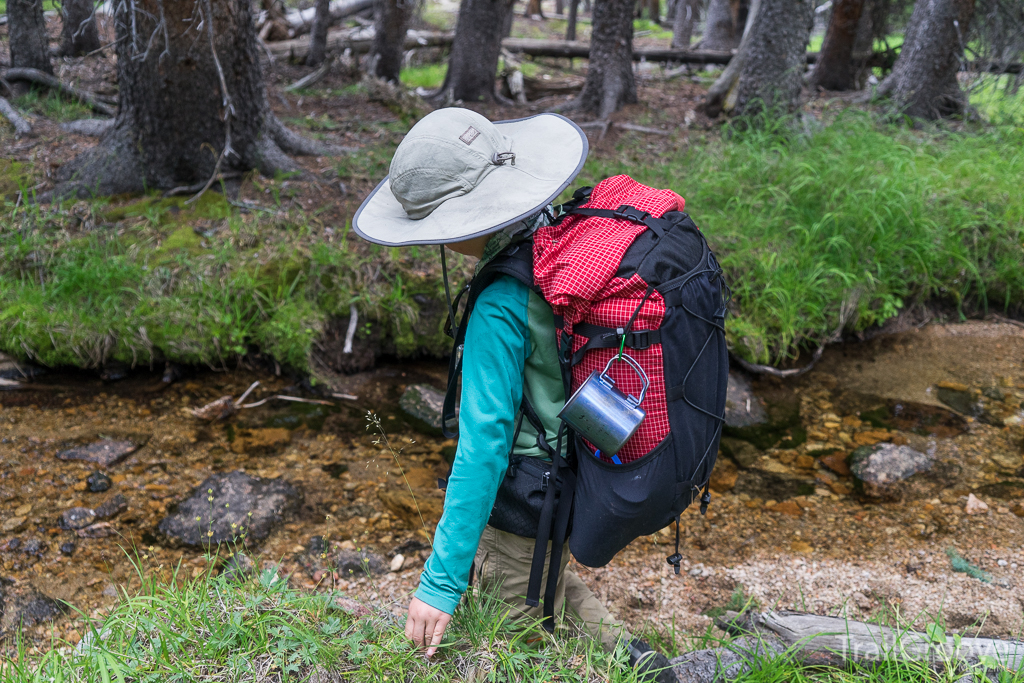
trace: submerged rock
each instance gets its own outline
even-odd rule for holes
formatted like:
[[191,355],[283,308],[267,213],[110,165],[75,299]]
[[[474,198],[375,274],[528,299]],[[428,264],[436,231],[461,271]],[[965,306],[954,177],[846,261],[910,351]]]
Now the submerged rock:
[[285,480],[254,477],[241,471],[214,474],[197,487],[188,499],[175,506],[171,514],[163,519],[158,526],[159,531],[169,538],[186,545],[201,546],[230,542],[243,542],[247,544],[265,539],[274,527],[282,522],[285,515],[298,507],[301,497],[297,489]]
[[763,424],[769,421],[763,400],[754,394],[749,382],[743,377],[735,373],[729,372],[728,379],[725,413],[725,424],[730,427],[739,428]]
[[111,487],[112,483],[111,478],[99,471],[95,471],[86,478],[87,490],[93,493],[98,493],[106,491]]
[[107,519],[115,516],[126,510],[128,506],[127,499],[121,494],[116,494],[94,509],[96,519]]
[[422,384],[408,386],[400,399],[399,406],[407,415],[424,424],[433,430],[440,431],[442,424],[442,417],[444,398],[444,394],[430,386]]
[[9,634],[21,628],[28,628],[47,621],[51,621],[63,615],[68,610],[68,606],[64,603],[53,600],[29,585],[5,585],[0,582],[0,633]]
[[720,444],[720,450],[731,458],[739,466],[744,469],[752,467],[761,456],[761,451],[757,449],[754,445],[748,442],[728,437],[722,437]]
[[77,530],[82,529],[94,523],[96,519],[96,515],[95,511],[89,508],[81,507],[75,507],[64,511],[59,520],[57,525],[61,528],[68,530]]
[[806,441],[806,433],[800,426],[800,406],[799,399],[792,389],[779,385],[761,384],[756,394],[747,378],[735,373],[730,373],[727,391],[723,435],[748,442],[762,451],[782,443],[783,447],[794,448]]
[[810,495],[814,493],[815,486],[813,480],[790,475],[751,469],[740,471],[732,492],[737,495],[745,493],[752,498],[780,501],[802,495]]
[[381,574],[387,572],[390,568],[390,564],[378,554],[367,551],[340,550],[333,560],[334,568],[342,578],[350,578],[354,576],[362,576],[368,574]]
[[868,496],[883,497],[891,493],[892,486],[918,473],[930,470],[934,464],[934,457],[904,445],[896,445],[889,443],[881,443],[874,446],[864,446],[857,449],[850,455],[849,462],[850,470],[854,477],[864,485],[864,491]]
[[120,462],[140,448],[141,444],[128,440],[102,439],[94,443],[65,450],[57,453],[57,458],[63,460],[83,460],[95,463],[108,468]]

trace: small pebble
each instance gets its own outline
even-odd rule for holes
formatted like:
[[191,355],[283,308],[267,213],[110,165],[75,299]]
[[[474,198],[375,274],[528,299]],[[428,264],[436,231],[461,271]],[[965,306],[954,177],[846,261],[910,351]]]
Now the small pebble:
[[1007,566],[1008,562],[1005,559],[1001,559],[997,561],[997,565],[1002,567]]
[[390,564],[390,571],[395,572],[400,571],[404,563],[405,559],[404,555],[400,554],[395,555]]
[[86,480],[86,483],[89,491],[93,493],[98,493],[106,491],[111,487],[112,483],[111,479],[103,473],[95,470]]
[[76,549],[76,545],[72,542],[69,541],[64,543],[60,547],[60,552],[66,556],[70,556],[74,553]]

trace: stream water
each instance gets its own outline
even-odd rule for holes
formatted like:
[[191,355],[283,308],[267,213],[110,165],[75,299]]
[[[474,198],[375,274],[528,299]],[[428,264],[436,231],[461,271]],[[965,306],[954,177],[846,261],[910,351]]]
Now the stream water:
[[[704,630],[713,611],[740,593],[760,604],[858,616],[900,613],[910,619],[941,614],[950,628],[1004,635],[1023,627],[1024,458],[1022,454],[1021,401],[1024,396],[1024,330],[1010,324],[938,325],[830,348],[813,371],[791,382],[757,377],[751,385],[771,411],[791,413],[784,425],[728,441],[731,458],[721,454],[711,509],[704,518],[691,509],[683,517],[684,574],[673,576],[663,557],[672,553],[670,529],[637,541],[608,566],[597,570],[576,567],[597,593],[633,624],[675,622],[685,630]],[[421,431],[397,406],[402,392],[410,384],[443,385],[446,367],[436,363],[387,364],[332,389],[357,398],[332,398],[333,406],[272,401],[216,422],[198,420],[188,411],[227,395],[239,397],[254,380],[262,382],[247,401],[275,395],[306,395],[286,378],[248,371],[195,371],[170,385],[158,373],[138,370],[113,383],[86,372],[48,372],[20,390],[0,391],[0,575],[100,617],[135,576],[130,557],[168,579],[176,566],[180,576],[197,576],[209,566],[202,548],[181,547],[158,532],[157,524],[211,474],[239,470],[264,478],[284,478],[302,492],[302,505],[252,550],[264,564],[275,563],[297,584],[313,589],[329,580],[363,597],[405,600],[429,551],[426,540],[440,513],[443,499],[434,482],[444,473],[455,443]],[[935,465],[882,495],[869,496],[850,475],[845,457],[858,446],[882,442],[906,445],[932,456]],[[374,580],[337,578],[308,559],[318,536],[334,547],[367,549],[390,561],[399,552],[406,558],[401,568]],[[125,496],[128,507],[89,537],[60,527],[61,514],[74,507],[95,508],[116,494]],[[88,461],[58,459],[57,453],[103,440],[132,442],[138,449],[106,469]],[[82,631],[81,618],[65,618],[29,629],[30,635],[47,642],[52,629],[74,641]],[[947,551],[951,549],[990,575],[987,582],[953,571]],[[99,470],[110,478],[110,489],[91,493],[89,477]]]

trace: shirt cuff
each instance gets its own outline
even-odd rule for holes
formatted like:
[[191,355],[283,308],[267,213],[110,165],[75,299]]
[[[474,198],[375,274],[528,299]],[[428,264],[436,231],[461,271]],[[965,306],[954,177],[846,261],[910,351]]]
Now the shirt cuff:
[[421,580],[420,586],[417,590],[414,595],[417,599],[434,608],[451,615],[453,614],[460,601],[461,596],[457,596],[443,595],[424,585]]

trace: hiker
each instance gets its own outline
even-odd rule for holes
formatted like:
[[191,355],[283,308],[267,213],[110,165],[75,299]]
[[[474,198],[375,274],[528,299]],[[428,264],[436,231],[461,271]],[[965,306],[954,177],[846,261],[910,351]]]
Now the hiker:
[[[677,521],[677,549],[669,560],[679,572],[678,513],[703,493],[702,510],[706,507],[707,485],[720,431],[720,419],[686,418],[704,430],[697,458],[680,470],[670,448],[660,448],[626,479],[641,480],[650,475],[655,512],[642,501],[614,534],[582,523],[577,508],[603,504],[599,495],[573,499],[577,480],[571,462],[580,450],[589,468],[638,459],[648,451],[593,452],[591,441],[569,439],[563,421],[570,381],[552,306],[533,283],[533,240],[560,223],[552,203],[581,170],[589,149],[585,134],[570,120],[552,113],[494,123],[470,110],[449,107],[427,115],[412,128],[395,152],[388,175],[358,209],[352,227],[364,239],[387,246],[440,245],[450,323],[455,341],[442,427],[449,431],[459,370],[462,374],[459,440],[433,545],[408,613],[406,635],[432,657],[470,581],[502,598],[516,617],[542,622],[550,632],[564,605],[608,652],[623,644],[642,681],[675,682],[668,660],[631,634],[573,572],[566,570],[573,529],[580,529],[585,546],[573,546],[574,556],[589,558],[587,566],[601,566],[630,541]],[[644,450],[666,441],[669,423],[664,382],[652,405],[663,413],[645,422],[641,404],[649,383],[643,367],[624,350],[639,355],[651,346],[648,332],[632,326],[638,315],[652,325],[649,310],[666,308],[651,298],[655,283],[650,284],[624,329],[596,332],[584,349],[618,347],[618,359],[636,367],[645,384],[625,402],[638,416],[628,435]],[[712,265],[691,271],[704,282],[722,273],[687,215],[676,212],[676,223],[627,207],[626,215],[604,209],[578,208],[578,213],[611,221],[628,220],[667,239],[666,246]],[[710,331],[696,342],[701,351],[689,350],[693,363],[710,345],[708,385],[721,385],[714,412],[724,412],[724,340],[718,318],[725,319],[719,284],[710,287],[717,299],[704,308]],[[479,259],[461,325],[457,325],[448,285],[444,248]],[[607,188],[633,188],[638,198],[663,210],[682,208],[682,198],[670,191],[652,190],[621,175],[622,181],[594,188],[595,197]],[[572,209],[590,197],[578,191]],[[693,479],[678,482],[678,471]],[[546,586],[541,607],[540,586]]]

